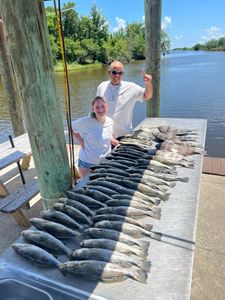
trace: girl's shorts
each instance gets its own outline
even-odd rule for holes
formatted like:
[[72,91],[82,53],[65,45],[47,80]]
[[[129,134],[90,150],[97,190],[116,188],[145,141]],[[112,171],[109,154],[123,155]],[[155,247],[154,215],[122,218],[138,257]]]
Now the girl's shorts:
[[95,164],[88,163],[79,159],[78,162],[78,167],[83,168],[87,168],[88,169],[94,166]]

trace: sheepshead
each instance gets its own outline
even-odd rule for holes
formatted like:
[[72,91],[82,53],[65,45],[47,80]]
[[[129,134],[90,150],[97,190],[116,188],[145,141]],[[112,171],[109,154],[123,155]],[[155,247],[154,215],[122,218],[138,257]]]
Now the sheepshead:
[[120,206],[131,207],[144,210],[150,210],[156,213],[160,213],[161,209],[157,207],[153,207],[141,202],[133,200],[134,199],[119,199],[121,200],[115,199],[113,199],[106,202],[106,203],[108,207],[114,207]]
[[114,230],[130,235],[135,238],[140,238],[148,236],[149,237],[153,239],[160,240],[161,240],[161,236],[160,234],[156,234],[154,233],[141,228],[135,225],[129,224],[122,222],[118,221],[114,221],[104,220],[105,221],[101,221],[94,224],[94,227],[98,228],[102,228]]
[[130,246],[134,246],[143,252],[143,256],[147,256],[150,243],[149,241],[144,241],[133,238],[133,237],[118,231],[102,228],[90,228],[85,230],[85,232],[89,234],[91,237],[99,239],[106,239],[118,241],[122,243],[126,244]]
[[139,257],[145,257],[145,255],[144,250],[133,247],[121,242],[113,240],[107,239],[102,239],[98,238],[100,239],[89,239],[83,240],[80,242],[80,246],[84,248],[100,248],[117,251],[121,253],[125,253],[131,255],[131,254],[135,255]]
[[130,207],[119,206],[117,207],[110,207],[98,209],[96,212],[96,214],[116,214],[124,216],[132,217],[137,218],[146,217],[144,216],[149,216],[153,218],[160,219],[160,213],[156,213],[151,211],[142,210]]
[[105,207],[105,204],[90,197],[89,196],[76,193],[75,193],[71,191],[64,192],[68,198],[73,199],[79,202],[80,202],[85,205],[92,208],[93,207]]
[[153,225],[148,223],[143,223],[131,218],[124,216],[117,215],[111,214],[104,214],[100,215],[96,215],[93,217],[92,218],[93,222],[96,223],[100,221],[106,220],[117,221],[129,223],[137,226],[149,231],[153,228]]
[[155,156],[154,155],[154,160],[162,162],[162,163],[166,163],[170,165],[180,165],[189,168],[193,168],[194,166],[193,162],[188,160],[183,157],[185,156],[180,155],[180,154],[167,151],[163,150],[158,150]]
[[66,214],[62,212],[54,210],[44,210],[43,212],[42,210],[40,214],[43,219],[50,221],[56,222],[74,229],[76,229],[80,231],[83,229],[83,226],[81,225],[69,216]]
[[41,231],[37,230],[26,230],[21,233],[21,234],[25,240],[42,248],[43,248],[48,251],[59,254],[65,254],[69,258],[72,252],[69,248],[64,245],[61,241],[57,239],[53,236],[46,232]]
[[177,184],[174,182],[168,182],[165,180],[161,179],[156,176],[153,175],[155,175],[152,171],[152,175],[154,176],[148,175],[136,174],[137,173],[130,174],[129,178],[131,178],[133,180],[137,180],[139,177],[141,181],[139,182],[142,182],[142,180],[147,181],[149,181],[157,185],[165,185],[171,188],[172,188]]
[[53,205],[53,209],[60,211],[68,215],[72,218],[78,222],[80,222],[82,224],[87,224],[91,225],[92,223],[91,219],[80,211],[74,207],[64,204],[60,203],[56,203]]
[[49,253],[45,250],[37,246],[29,244],[15,243],[12,246],[13,250],[20,255],[33,262],[39,265],[39,266],[50,267],[59,267],[61,263],[51,254]]
[[70,206],[74,207],[79,210],[83,213],[88,216],[93,216],[94,214],[87,206],[73,199],[65,198],[59,198],[58,203],[63,203]]
[[164,150],[174,152],[184,156],[196,154],[202,154],[203,152],[203,150],[199,148],[195,147],[190,147],[180,144],[177,143],[172,140],[168,140],[164,142],[160,145],[160,150]]
[[30,221],[33,226],[40,230],[45,231],[49,233],[58,238],[64,239],[62,238],[68,238],[77,237],[79,233],[61,224],[45,220],[44,220],[40,218],[31,218]]
[[111,282],[124,280],[128,278],[131,278],[137,281],[142,283],[146,283],[147,277],[147,273],[141,270],[137,270],[127,269],[123,268],[116,264],[93,260],[87,260],[85,261],[73,261],[64,263],[60,265],[60,270],[64,272],[66,271],[75,274],[79,275],[83,275],[87,278],[96,280],[100,280],[104,282]]
[[118,264],[120,267],[125,268],[131,268],[134,266],[138,267],[143,270],[149,273],[151,264],[150,261],[145,261],[140,259],[136,257],[131,257],[127,255],[115,251],[107,250],[109,249],[93,248],[82,248],[74,251],[71,257],[72,260],[92,260],[103,261]]
[[158,130],[163,133],[171,133],[175,135],[187,135],[191,134],[196,135],[196,132],[192,131],[194,130],[185,129],[181,129],[169,126],[170,125],[160,125],[162,126],[158,126]]

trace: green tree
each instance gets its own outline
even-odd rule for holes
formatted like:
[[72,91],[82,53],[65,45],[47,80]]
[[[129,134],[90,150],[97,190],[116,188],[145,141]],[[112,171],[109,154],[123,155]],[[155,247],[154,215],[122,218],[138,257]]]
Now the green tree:
[[161,53],[164,55],[168,53],[171,48],[171,43],[168,35],[165,30],[162,30],[161,33]]

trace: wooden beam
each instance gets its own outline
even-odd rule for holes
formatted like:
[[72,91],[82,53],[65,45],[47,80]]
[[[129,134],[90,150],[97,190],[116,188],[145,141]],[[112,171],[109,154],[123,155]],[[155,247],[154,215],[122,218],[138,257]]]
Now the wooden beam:
[[0,63],[1,77],[7,101],[7,103],[9,110],[10,117],[15,137],[16,136],[23,134],[25,132],[23,123],[22,112],[22,106],[20,98],[18,92],[18,87],[17,89],[16,83],[13,77],[13,74],[7,53],[6,45],[5,40],[3,29],[3,24],[0,20]]
[[7,189],[1,180],[0,181],[0,197],[4,197],[8,195],[9,193]]
[[160,117],[160,74],[161,40],[161,20],[162,0],[145,0],[145,45],[146,67],[146,72],[152,75],[153,78],[152,82],[153,86],[153,96],[151,100],[147,102],[147,117]]
[[38,177],[41,196],[45,199],[56,199],[61,196],[70,187],[71,181],[69,163],[67,153],[60,107],[56,90],[54,71],[44,7],[43,1],[39,0],[0,0],[0,11],[2,16],[4,31],[7,42],[7,47],[11,64],[14,71],[15,79],[19,88],[23,105],[26,123],[32,151],[34,162]]

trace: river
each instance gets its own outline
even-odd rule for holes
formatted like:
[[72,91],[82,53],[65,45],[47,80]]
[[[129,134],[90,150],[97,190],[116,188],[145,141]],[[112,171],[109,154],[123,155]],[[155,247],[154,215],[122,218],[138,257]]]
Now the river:
[[[208,123],[207,127],[206,146],[207,155],[215,157],[225,157],[225,86],[224,82],[225,74],[225,52],[184,51],[176,51],[162,58],[161,63],[161,89],[160,112],[160,117],[179,118],[200,118],[207,119]],[[96,92],[97,85],[102,81],[108,79],[107,72],[107,67],[102,69],[77,71],[69,73],[72,117],[74,119],[88,114],[90,110],[90,103]],[[12,132],[10,119],[3,91],[2,83],[0,81],[0,142],[5,141]],[[125,80],[135,82],[142,85],[142,78],[140,74],[141,69],[145,67],[144,61],[125,65]],[[56,73],[56,82],[64,124],[66,124],[63,94],[63,73]],[[138,103],[135,108],[134,115],[134,126],[146,117],[146,106]]]

